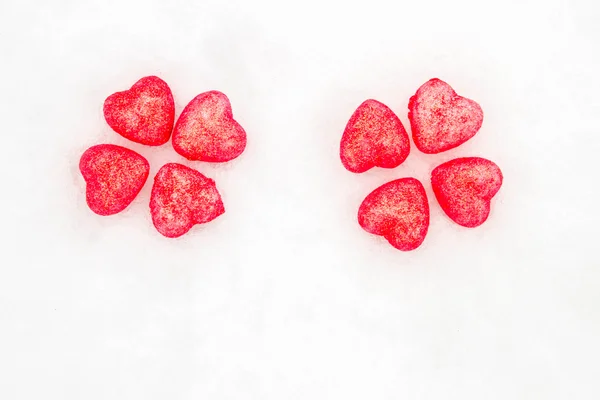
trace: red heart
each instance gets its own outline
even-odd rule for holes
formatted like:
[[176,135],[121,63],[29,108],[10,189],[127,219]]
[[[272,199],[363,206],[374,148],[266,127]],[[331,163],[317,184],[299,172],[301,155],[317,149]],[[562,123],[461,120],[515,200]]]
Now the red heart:
[[234,120],[230,103],[226,95],[217,91],[209,91],[196,96],[185,108],[177,121],[173,134],[173,146],[176,152],[190,160],[213,162],[223,162],[231,160],[239,156],[244,150],[246,146],[246,133],[239,123]]
[[394,168],[400,165],[408,157],[410,150],[410,144],[408,134],[398,117],[384,103],[370,99],[362,103],[353,114],[348,123],[343,134],[340,147],[340,155],[342,163],[347,170],[357,173],[362,173],[376,166],[384,168]]
[[206,177],[198,171],[177,163],[169,163],[161,167],[154,179],[154,183],[151,194],[150,207],[153,223],[157,230],[163,235],[170,238],[178,237],[186,233],[195,225],[209,222],[225,212],[221,198],[213,180]]
[[413,139],[417,148],[424,153],[431,154],[439,153],[456,147],[467,141],[477,133],[483,123],[483,112],[480,106],[475,101],[459,96],[447,83],[435,78],[422,85],[409,102],[409,118],[411,126]]
[[488,217],[490,210],[490,202],[502,185],[503,179],[502,172],[496,164],[486,159],[475,157],[458,158],[440,165],[432,171],[431,183],[436,197],[444,212],[457,224],[467,227],[475,227],[481,225]]
[[84,152],[80,160],[79,167],[86,184],[86,198],[89,208],[97,214],[105,216],[115,214],[125,209],[134,199],[142,188],[149,174],[149,163],[144,157],[133,151],[123,147],[110,144],[103,144],[91,147]]
[[425,189],[419,180],[412,178],[403,178],[386,183],[373,191],[363,201],[358,212],[358,221],[362,228],[370,233],[383,236],[391,245],[400,250],[405,251],[413,250],[420,246],[424,240],[428,230],[429,222],[429,207]]
[[157,146],[164,144],[169,140],[174,122],[174,100],[170,89],[166,82],[155,76],[149,76],[139,80],[132,86],[130,90],[114,93],[105,100],[104,107],[104,117],[112,129],[129,140],[146,145]]

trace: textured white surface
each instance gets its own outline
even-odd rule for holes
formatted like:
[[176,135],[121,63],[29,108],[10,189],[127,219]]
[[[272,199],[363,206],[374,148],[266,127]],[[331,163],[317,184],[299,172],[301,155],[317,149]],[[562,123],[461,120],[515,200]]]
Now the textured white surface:
[[[600,292],[598,156],[600,149],[600,51],[599,4],[596,0],[420,1],[202,1],[8,1],[0,4],[0,115],[2,123],[1,169],[0,336],[0,397],[4,399],[505,399],[599,399]],[[418,87],[432,76],[444,79],[459,93],[480,102],[486,116],[481,131],[465,145],[436,157],[412,151],[405,164],[391,171],[373,170],[361,176],[346,172],[338,158],[339,140],[349,116],[364,99],[373,97],[390,106],[408,128],[407,103]],[[172,86],[178,113],[196,94],[213,89],[223,91],[231,100],[235,117],[248,132],[248,148],[240,158],[223,166],[187,162],[167,145],[157,149],[130,143],[111,131],[101,116],[104,98],[149,74],[157,74]],[[193,166],[216,181],[228,211],[212,223],[177,240],[164,239],[152,228],[148,207],[150,184],[161,164],[172,160]],[[380,184],[407,175],[425,180],[433,214],[427,240],[417,252],[403,253],[359,229],[355,213],[364,196]],[[140,196],[124,214],[99,218],[85,207],[83,181],[77,169],[78,158],[88,146],[101,142],[124,144],[145,155],[151,163],[151,175]],[[432,195],[427,176],[436,165],[456,156],[488,157],[502,168],[505,180],[487,223],[473,231],[457,226],[442,214]]]

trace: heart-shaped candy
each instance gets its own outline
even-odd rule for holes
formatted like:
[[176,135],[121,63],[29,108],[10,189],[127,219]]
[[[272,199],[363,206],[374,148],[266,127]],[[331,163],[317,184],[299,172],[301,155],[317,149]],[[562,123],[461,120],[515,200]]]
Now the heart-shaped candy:
[[174,100],[170,89],[166,82],[155,76],[148,76],[137,81],[130,90],[114,93],[105,100],[104,107],[104,115],[107,122],[113,130],[129,140],[146,145],[157,146],[164,144],[169,140],[174,122]]
[[431,154],[439,153],[456,147],[467,141],[477,133],[483,123],[483,112],[480,106],[474,101],[457,95],[450,85],[438,79],[434,78],[423,84],[409,102],[409,118],[411,126],[413,139],[417,148],[424,153]]
[[105,216],[115,214],[125,209],[134,199],[140,191],[147,179],[149,172],[149,163],[144,157],[133,151],[123,147],[110,144],[102,144],[91,147],[84,152],[80,160],[79,168],[86,183],[86,198],[88,206],[94,213]]
[[476,157],[454,159],[438,166],[432,172],[431,181],[434,193],[440,205],[446,214],[457,224],[467,227],[477,227],[487,220],[490,210],[490,202],[502,185],[503,179],[502,172],[496,164],[486,159]]
[[246,133],[238,122],[234,120],[230,103],[226,95],[217,91],[209,91],[196,96],[183,110],[175,125],[172,142],[175,151],[190,160],[196,161],[219,162],[226,162],[239,156],[244,150],[246,146]]
[[362,228],[370,233],[383,236],[391,245],[400,250],[405,251],[413,250],[420,246],[424,240],[429,226],[429,207],[425,189],[419,180],[412,178],[403,178],[386,183],[373,191],[363,201],[358,212],[358,221]]
[[224,213],[225,211],[220,195],[213,180],[206,177],[198,171],[177,163],[169,163],[161,167],[154,179],[154,183],[151,194],[150,207],[153,223],[157,230],[163,235],[170,238],[178,237],[186,233],[195,225],[209,222]]
[[408,134],[398,117],[384,104],[376,100],[370,99],[363,102],[352,115],[346,127],[341,140],[340,149],[340,155],[342,163],[347,170],[357,173],[362,173],[374,167],[395,168],[405,161],[410,151],[410,144]]

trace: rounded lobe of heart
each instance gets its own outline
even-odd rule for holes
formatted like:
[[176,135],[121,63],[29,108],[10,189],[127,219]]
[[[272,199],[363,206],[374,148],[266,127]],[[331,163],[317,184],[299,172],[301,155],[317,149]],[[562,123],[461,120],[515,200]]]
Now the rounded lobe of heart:
[[452,160],[438,166],[432,172],[431,179],[432,187],[439,204],[448,217],[458,224],[465,227],[477,227],[486,221],[489,215],[491,200],[499,190],[503,181],[503,176],[499,167],[493,162],[483,158],[475,157],[467,157]]
[[356,173],[362,173],[374,167],[395,168],[404,162],[410,153],[410,143],[408,135],[402,123],[393,111],[384,104],[376,100],[370,99],[363,102],[352,115],[343,133],[340,146],[340,155],[342,163],[347,170]]
[[175,111],[174,100],[170,89],[166,82],[155,76],[148,76],[139,80],[128,90],[112,94],[104,102],[104,115],[107,122],[113,130],[129,140],[142,144],[152,146],[158,146],[168,142],[173,128]]
[[236,158],[243,152],[246,146],[246,132],[238,122],[234,120],[230,103],[226,95],[217,91],[209,91],[196,96],[185,108],[175,124],[172,143],[175,151],[189,160],[195,161],[218,162],[225,162]]
[[428,230],[430,217],[428,201],[425,190],[421,182],[414,178],[401,178],[387,183],[374,190],[364,200],[360,206],[358,213],[358,222],[365,231],[377,235],[383,236],[394,247],[403,251],[409,251],[418,248],[424,240]]
[[125,209],[136,197],[146,182],[149,172],[149,163],[143,156],[127,148],[110,144],[102,144],[91,147],[84,152],[80,159],[79,168],[86,183],[86,200],[89,207],[94,213],[104,216],[115,214]]
[[225,212],[224,206],[214,181],[195,170],[183,165],[175,163],[169,163],[160,168],[154,179],[154,183],[151,194],[150,207],[153,223],[157,230],[163,235],[170,238],[175,238],[181,236],[190,230],[194,225],[206,223],[216,218]]
[[409,102],[409,118],[411,126],[413,139],[417,148],[421,151],[428,154],[436,154],[457,147],[471,138],[480,130],[483,120],[483,112],[480,106],[474,101],[461,96],[457,95],[450,85],[438,79],[434,78],[423,84],[411,98]]

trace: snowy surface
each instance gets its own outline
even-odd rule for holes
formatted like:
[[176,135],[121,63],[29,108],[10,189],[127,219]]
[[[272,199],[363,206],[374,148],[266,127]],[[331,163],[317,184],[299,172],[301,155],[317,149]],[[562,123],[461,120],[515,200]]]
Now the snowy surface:
[[[2,123],[1,169],[0,336],[0,399],[262,399],[596,399],[600,397],[600,257],[598,253],[600,120],[600,3],[594,0],[422,1],[240,1],[8,0],[0,4],[0,115]],[[481,131],[465,145],[437,156],[422,155],[413,147],[407,162],[394,170],[373,170],[357,176],[344,170],[338,156],[339,140],[349,116],[364,99],[375,98],[393,108],[408,129],[407,103],[418,87],[432,76],[446,80],[460,94],[480,102],[486,116]],[[152,73],[166,80],[173,90],[178,114],[196,94],[215,88],[229,95],[235,116],[248,132],[248,149],[239,159],[223,165],[187,162],[167,145],[157,149],[130,143],[110,130],[101,114],[105,97]],[[183,162],[216,180],[227,210],[223,216],[175,241],[164,238],[152,227],[148,207],[152,177],[164,162]],[[422,248],[405,254],[361,230],[356,221],[357,206],[372,189],[390,180],[411,175],[425,182],[432,209],[431,228]],[[151,163],[151,177],[136,201],[122,215],[98,217],[87,208],[77,159],[88,146],[98,143],[123,144],[145,155]],[[488,157],[502,168],[505,180],[484,226],[471,230],[454,225],[441,211],[428,184],[429,172],[437,165],[456,156]]]

